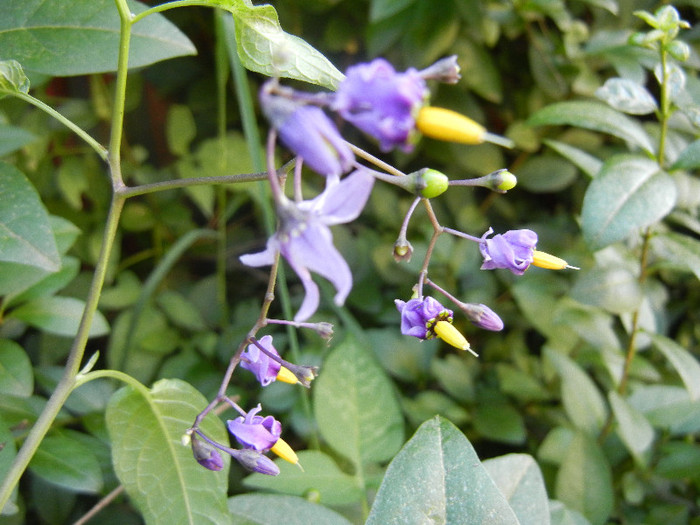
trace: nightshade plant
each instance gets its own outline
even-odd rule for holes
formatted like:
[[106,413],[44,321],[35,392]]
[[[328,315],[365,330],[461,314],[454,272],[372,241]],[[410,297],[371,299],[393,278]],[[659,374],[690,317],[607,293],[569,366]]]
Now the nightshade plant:
[[[0,522],[84,523],[92,519],[125,523],[417,523],[424,518],[443,523],[688,523],[698,519],[700,388],[696,322],[700,252],[697,189],[699,109],[695,49],[681,38],[690,24],[670,5],[626,19],[615,2],[592,2],[575,11],[554,2],[495,4],[371,1],[363,52],[384,58],[360,59],[346,26],[360,15],[354,2],[322,2],[294,13],[314,28],[317,8],[329,13],[326,37],[310,34],[347,66],[344,74],[309,43],[282,30],[275,9],[245,0],[182,0],[151,6],[125,0],[66,0],[60,10],[46,2],[0,6],[0,195]],[[184,30],[214,27],[196,46],[214,62],[206,67],[188,38],[161,14],[195,13],[195,21],[179,19]],[[238,104],[227,108],[230,72]],[[158,65],[166,59],[178,59],[178,68]]]

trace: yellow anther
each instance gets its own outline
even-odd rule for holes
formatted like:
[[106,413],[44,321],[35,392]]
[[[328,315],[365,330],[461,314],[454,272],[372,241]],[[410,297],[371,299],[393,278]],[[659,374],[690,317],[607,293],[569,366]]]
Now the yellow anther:
[[276,380],[279,381],[291,384],[296,384],[299,382],[297,377],[288,369],[286,367],[282,366],[279,371],[276,377]]
[[579,268],[569,265],[565,260],[544,252],[535,250],[533,253],[533,258],[532,265],[543,268],[555,270],[570,269],[578,270]]
[[434,331],[437,336],[449,344],[459,349],[468,351],[478,358],[478,354],[471,349],[468,341],[452,324],[446,321],[438,321],[433,328]]
[[417,129],[421,131],[424,135],[441,140],[470,144],[479,144],[483,142],[486,133],[486,129],[478,123],[467,117],[456,112],[443,108],[428,106],[424,106],[419,112],[416,122]]
[[283,459],[293,464],[298,465],[298,459],[297,455],[294,451],[283,439],[279,438],[275,444],[270,450],[278,456]]

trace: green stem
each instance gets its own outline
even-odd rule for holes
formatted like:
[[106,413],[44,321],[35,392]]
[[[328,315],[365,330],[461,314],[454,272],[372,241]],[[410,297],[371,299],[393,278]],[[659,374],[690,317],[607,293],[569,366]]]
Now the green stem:
[[31,104],[50,115],[70,129],[86,142],[89,146],[93,148],[102,159],[106,161],[108,156],[107,149],[96,141],[91,135],[54,109],[43,102],[28,94],[13,91],[12,95]]
[[660,128],[659,143],[657,157],[657,161],[660,167],[664,166],[665,147],[668,127],[668,120],[670,113],[670,103],[667,74],[667,54],[662,45],[660,53],[660,57],[662,69],[662,78],[660,84],[660,114],[659,118]]
[[[231,184],[258,181],[265,180],[268,176],[266,172],[242,174],[220,176],[202,177],[198,177],[183,179],[178,179],[129,187],[123,187],[119,192],[125,197],[130,197],[168,190],[202,185]],[[286,172],[290,164],[286,164],[278,170],[278,173]]]
[[75,389],[93,380],[101,378],[109,378],[118,380],[130,386],[140,393],[145,397],[149,396],[150,392],[147,387],[131,376],[120,371],[107,369],[108,370],[99,370],[81,374],[76,378],[74,388]]
[[4,507],[18,482],[74,387],[89,335],[89,332],[96,309],[107,271],[109,258],[118,228],[120,215],[123,208],[124,198],[115,194],[110,207],[106,222],[102,246],[97,262],[91,286],[87,296],[82,318],[67,360],[63,375],[36,422],[33,426],[5,477],[0,488],[0,509]]

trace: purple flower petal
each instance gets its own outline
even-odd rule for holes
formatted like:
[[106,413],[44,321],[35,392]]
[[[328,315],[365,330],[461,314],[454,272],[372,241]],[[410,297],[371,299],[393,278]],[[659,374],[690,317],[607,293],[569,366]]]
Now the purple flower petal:
[[330,182],[325,191],[318,197],[312,201],[312,206],[319,213],[324,224],[333,225],[347,223],[356,219],[360,214],[370,196],[375,179],[370,173],[363,169],[358,169],[340,181],[335,183]]
[[[252,372],[256,377],[262,386],[266,386],[275,381],[278,373],[281,367],[280,363],[272,359],[258,348],[255,344],[250,344],[241,356],[242,358],[240,363],[241,367]],[[257,342],[263,347],[275,355],[279,356],[279,354],[272,344],[272,336],[266,335]]]
[[485,238],[492,230],[485,233],[480,247],[481,253],[484,259],[481,269],[494,269],[499,268],[508,269],[516,275],[522,275],[532,262],[533,254],[538,239],[536,233],[527,229],[511,230],[503,234],[496,235],[490,239]]
[[271,416],[263,417],[254,415],[261,410],[261,406],[257,405],[255,409],[250,410],[245,417],[239,417],[234,420],[229,420],[227,423],[228,428],[231,433],[242,446],[261,452],[265,452],[274,446],[281,434],[281,424]]

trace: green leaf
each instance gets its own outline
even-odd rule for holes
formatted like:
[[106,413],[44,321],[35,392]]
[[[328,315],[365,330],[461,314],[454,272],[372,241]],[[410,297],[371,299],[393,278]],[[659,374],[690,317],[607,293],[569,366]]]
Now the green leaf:
[[684,435],[700,431],[700,402],[691,400],[685,388],[674,386],[654,385],[636,386],[628,400],[629,404],[642,412],[655,427],[666,429],[673,435]]
[[601,394],[593,381],[576,363],[568,357],[550,348],[545,348],[545,356],[553,365],[561,378],[561,388],[562,402],[567,414],[575,426],[593,435],[597,435],[605,423],[608,412]]
[[660,169],[656,163],[643,157],[628,155],[621,155],[612,158],[605,163],[599,174],[591,183],[584,198],[581,221],[584,238],[593,250],[597,250],[615,242],[624,240],[635,232],[658,221],[671,211],[676,201],[676,187],[671,177]]
[[700,167],[700,139],[690,144],[681,152],[671,168],[671,170],[681,169],[684,170],[692,170]]
[[250,0],[213,0],[212,3],[230,11],[234,15],[238,54],[245,68],[268,76],[290,78],[315,84],[331,89],[335,89],[344,76],[326,57],[302,39],[282,31],[275,8],[270,5],[254,6]]
[[66,286],[78,275],[81,263],[77,258],[65,255],[62,259],[62,264],[61,269],[56,272],[48,274],[36,283],[16,295],[8,293],[6,299],[6,303],[8,307],[14,306],[27,301],[39,298],[39,297],[52,295],[61,290]]
[[590,522],[579,513],[578,512],[568,508],[561,502],[556,500],[550,500],[550,515],[551,525],[590,525]]
[[[51,296],[49,297],[40,297],[24,304],[11,311],[8,317],[16,318],[36,328],[53,334],[72,337],[76,335],[85,306],[84,301],[72,297]],[[89,337],[95,337],[109,334],[109,326],[106,320],[99,311],[96,311],[89,332]]]
[[487,472],[466,437],[449,421],[436,417],[424,423],[390,463],[365,525],[416,523],[458,523],[465,525],[486,523],[490,525],[517,524],[518,519],[505,498]]
[[488,439],[492,440],[516,445],[524,443],[526,438],[526,431],[524,421],[521,413],[507,402],[495,401],[485,401],[477,404],[477,408],[474,414],[474,422],[475,430]]
[[34,385],[32,364],[24,349],[18,344],[13,341],[5,339],[0,339],[0,393],[8,394],[20,397],[29,397],[33,391]]
[[592,178],[597,175],[603,163],[597,158],[585,151],[565,143],[549,139],[544,139],[543,142],[558,153],[567,159],[580,169],[587,175]]
[[30,470],[36,475],[51,483],[65,488],[73,492],[86,493],[98,493],[102,487],[102,474],[97,457],[89,447],[66,434],[49,435],[43,439],[29,466]]
[[4,94],[21,93],[27,94],[29,91],[30,83],[24,72],[20,63],[15,60],[4,60],[0,62],[0,99]]
[[642,413],[630,405],[627,401],[614,391],[610,391],[608,397],[613,413],[618,424],[618,433],[623,442],[637,461],[646,466],[647,459],[645,455],[654,440],[654,431],[652,426]]
[[315,382],[313,393],[314,411],[321,435],[334,450],[350,459],[355,465],[391,459],[400,447],[404,438],[404,421],[390,381],[368,350],[352,339],[347,339],[329,354],[322,367],[323,371]]
[[654,153],[654,148],[648,135],[639,123],[623,114],[601,103],[589,101],[568,101],[553,104],[545,107],[538,111],[528,119],[528,123],[533,126],[550,125],[569,125],[593,130],[613,135],[638,146],[650,153]]
[[667,232],[654,235],[650,241],[654,251],[661,258],[660,264],[669,265],[675,268],[680,269],[688,270],[694,273],[697,278],[700,279],[700,241],[692,237],[674,232]]
[[609,312],[619,314],[633,311],[640,305],[643,295],[637,278],[628,268],[612,266],[602,266],[596,265],[578,278],[570,293],[572,298],[584,304],[600,307]]
[[178,292],[171,290],[165,290],[158,295],[156,299],[157,303],[172,323],[182,328],[194,331],[200,331],[206,329],[206,324],[199,311],[193,303],[189,301]]
[[232,523],[236,525],[266,525],[277,523],[288,525],[305,525],[312,524],[335,525],[352,525],[349,521],[339,514],[327,508],[298,497],[293,496],[258,494],[247,494],[233,497],[228,500],[228,506],[231,517],[225,523]]
[[405,9],[415,3],[417,0],[371,0],[369,15],[369,20],[374,23],[387,18]]
[[197,131],[196,124],[193,114],[189,107],[184,105],[172,104],[168,110],[166,121],[166,138],[170,151],[176,155],[181,156],[186,154],[189,150],[190,145],[196,136]]
[[577,171],[574,165],[561,157],[550,154],[545,154],[528,158],[518,169],[517,174],[518,186],[526,189],[534,193],[558,192],[563,190],[574,182],[577,176]]
[[4,156],[23,147],[37,138],[34,134],[22,128],[17,127],[4,124],[0,124],[0,156]]
[[[73,0],[62,2],[60,10],[51,2],[43,0],[27,0],[22,2],[4,2],[0,8],[0,58],[13,58],[20,61],[25,69],[56,76],[82,75],[116,70],[119,46],[120,24],[118,12],[113,0]],[[159,13],[149,16],[132,27],[129,61],[129,68],[142,67],[165,59],[197,53],[194,46],[184,34]],[[148,8],[144,4],[130,0],[128,4],[131,12],[137,14]]]
[[491,52],[471,39],[460,38],[450,50],[458,55],[462,78],[464,83],[477,94],[489,101],[498,104],[502,101],[503,93],[500,73],[494,62]]
[[606,81],[604,85],[596,90],[595,96],[608,104],[615,109],[628,114],[639,115],[643,115],[653,113],[657,108],[656,102],[650,93],[641,85],[631,80],[620,78],[611,78]]
[[509,454],[484,461],[483,466],[509,503],[518,518],[520,525],[549,525],[549,503],[543,477],[538,465],[532,457],[526,454]]
[[696,481],[700,480],[700,449],[695,442],[677,442],[674,441],[663,444],[660,451],[660,457],[655,469],[655,473],[661,476],[668,478],[681,480],[689,478]]
[[692,401],[696,401],[700,400],[700,364],[694,356],[687,350],[670,339],[661,335],[655,334],[650,334],[654,344],[678,372],[689,394]]
[[303,471],[296,466],[280,459],[275,461],[280,470],[280,476],[270,476],[257,473],[252,474],[243,481],[246,486],[298,496],[303,496],[312,491],[318,494],[318,503],[325,505],[346,505],[360,501],[362,497],[362,490],[356,478],[341,471],[331,457],[321,452],[309,450],[298,452],[299,464],[303,467]]
[[577,432],[572,439],[556,478],[556,496],[570,508],[580,512],[589,520],[592,525],[603,525],[612,512],[614,503],[613,498],[614,492],[610,466],[605,456],[593,437],[583,432]]
[[0,163],[0,202],[4,202],[0,209],[0,261],[13,262],[37,267],[47,271],[57,271],[60,266],[60,259],[55,240],[46,211],[36,191],[24,174],[9,164]]
[[[181,438],[199,412],[207,405],[206,399],[190,385],[180,380],[160,380],[149,391],[125,387],[114,394],[107,408],[106,419],[112,443],[113,462],[116,473],[131,499],[138,508],[148,525],[171,525],[175,523],[197,525],[230,523],[226,506],[226,493],[228,477],[228,456],[223,454],[226,466],[222,471],[214,472],[201,467],[194,459],[190,448],[182,444]],[[211,416],[206,418],[201,428],[206,435],[219,442],[226,443],[228,439],[223,423],[217,418]]]
[[[5,479],[7,473],[11,467],[16,455],[15,439],[8,425],[0,412],[0,443],[3,443],[2,453],[0,453],[0,479]],[[4,516],[18,513],[18,508],[16,504],[17,488],[12,493],[9,501],[0,510],[0,521],[5,520]]]

